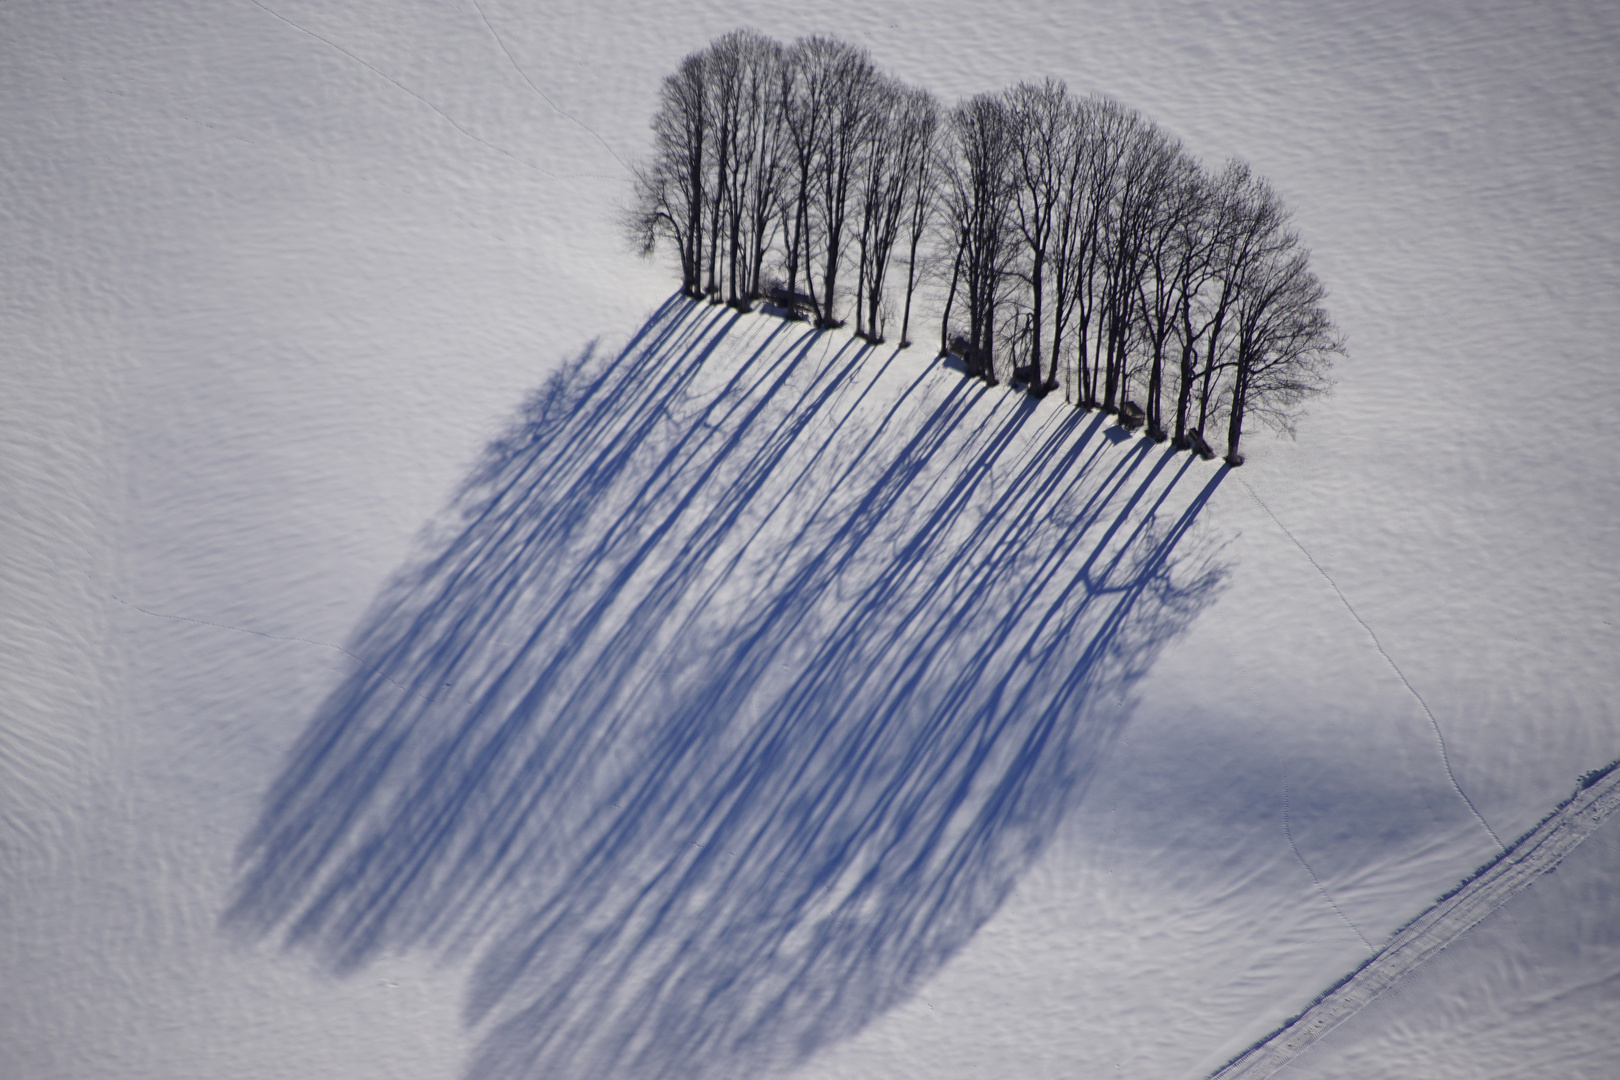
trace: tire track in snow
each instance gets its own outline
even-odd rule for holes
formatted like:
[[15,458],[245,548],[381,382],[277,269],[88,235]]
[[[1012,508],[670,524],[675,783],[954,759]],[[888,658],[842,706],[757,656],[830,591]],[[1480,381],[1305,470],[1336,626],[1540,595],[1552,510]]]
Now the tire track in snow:
[[1405,976],[1416,970],[1560,862],[1620,808],[1620,769],[1611,764],[1607,773],[1584,787],[1449,896],[1443,898],[1402,928],[1367,962],[1324,993],[1306,1009],[1210,1075],[1209,1080],[1265,1080]]
[[1248,484],[1240,479],[1240,483],[1267,515],[1301,552],[1333,590],[1349,613],[1368,635],[1377,650],[1420,706],[1427,717],[1436,738],[1444,768],[1451,785],[1476,819],[1487,832],[1500,850],[1505,850],[1505,845],[1460,785],[1453,770],[1444,738],[1436,717],[1384,647],[1371,627],[1356,611],[1334,580]]
[[477,0],[473,0],[474,6],[488,30],[494,38],[513,68],[530,88],[540,97],[559,115],[572,122],[595,138],[619,164],[627,170],[631,168],[595,130],[557,105],[555,101],[535,84],[517,62],[501,36],[496,30]]
[[464,127],[447,112],[422,95],[411,89],[339,44],[289,19],[257,0],[249,0],[253,4],[287,25],[323,43],[367,69],[430,108],[464,136],[489,148],[534,171],[553,178],[560,178],[557,174],[536,165],[485,139]]

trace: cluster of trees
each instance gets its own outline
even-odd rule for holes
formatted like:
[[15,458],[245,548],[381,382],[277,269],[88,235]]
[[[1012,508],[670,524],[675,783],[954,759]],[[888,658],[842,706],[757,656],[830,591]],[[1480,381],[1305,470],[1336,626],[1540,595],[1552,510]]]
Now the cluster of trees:
[[739,29],[688,56],[663,83],[651,157],[638,169],[630,230],[646,254],[667,242],[678,255],[684,292],[747,310],[762,297],[832,328],[852,299],[856,334],[881,343],[891,320],[891,295],[901,293],[900,340],[906,346],[918,290],[937,301],[942,352],[956,355],[971,373],[995,384],[999,372],[1041,394],[1066,386],[1080,407],[1105,409],[1160,440],[1211,455],[1204,432],[1224,419],[1228,460],[1239,464],[1243,425],[1256,418],[1287,429],[1300,401],[1326,388],[1331,361],[1343,348],[1324,306],[1323,287],[1277,193],[1239,160],[1212,174],[1154,122],[1106,97],[1074,97],[1061,82],[1024,83],[943,109],[931,94],[879,72],[863,49],[827,37],[807,37],[788,45]]
[[840,288],[854,295],[857,333],[881,341],[888,316],[887,296],[894,253],[905,237],[908,254],[907,305],[916,288],[917,247],[932,227],[933,171],[937,165],[941,111],[933,96],[879,72],[862,49],[826,37],[806,37],[787,47],[758,33],[739,29],[684,59],[678,71],[665,79],[654,127],[655,153],[637,173],[631,228],[645,252],[668,240],[679,255],[683,291],[743,307],[769,293],[812,313],[820,326],[839,326]]

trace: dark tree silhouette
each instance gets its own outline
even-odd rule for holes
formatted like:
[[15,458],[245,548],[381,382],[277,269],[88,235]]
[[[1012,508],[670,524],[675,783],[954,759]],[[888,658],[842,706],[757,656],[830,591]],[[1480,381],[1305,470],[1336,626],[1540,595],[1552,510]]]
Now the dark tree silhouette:
[[1325,289],[1309,267],[1307,254],[1299,245],[1296,233],[1281,231],[1262,259],[1249,266],[1236,308],[1236,360],[1229,410],[1227,463],[1239,466],[1243,461],[1240,444],[1245,417],[1251,413],[1289,431],[1293,408],[1306,397],[1326,389],[1331,357],[1344,351],[1324,307]]
[[819,220],[823,245],[822,256],[821,325],[830,327],[841,325],[835,314],[839,271],[844,257],[851,198],[862,151],[872,141],[879,98],[880,79],[865,51],[837,41],[831,48],[813,51],[809,60],[826,86],[825,106],[827,111],[826,136],[811,205]]
[[728,240],[727,293],[729,302],[742,307],[760,294],[762,265],[777,226],[778,194],[776,189],[783,164],[784,126],[780,118],[783,57],[780,45],[758,33],[738,31],[721,38],[713,48],[726,59],[720,68],[730,87],[721,97],[730,104],[729,122],[723,142],[730,152],[717,172],[725,177],[723,215]]
[[1225,419],[1228,462],[1240,464],[1243,426],[1251,417],[1288,432],[1302,402],[1327,388],[1330,361],[1344,350],[1323,305],[1324,291],[1277,192],[1236,158],[1213,177],[1169,134],[1146,117],[1106,97],[1074,98],[1061,81],[1026,82],[969,98],[945,113],[930,94],[879,72],[865,50],[826,36],[804,37],[785,47],[758,32],[738,29],[687,57],[661,88],[651,157],[637,170],[628,230],[644,255],[668,241],[678,257],[683,292],[750,310],[770,271],[770,296],[793,313],[813,313],[819,328],[837,327],[842,283],[854,277],[855,333],[875,344],[886,336],[891,270],[901,249],[907,262],[899,344],[907,345],[918,286],[940,303],[941,353],[958,353],[970,374],[995,384],[1000,363],[1038,396],[1062,386],[1076,405],[1120,414],[1120,422],[1209,457],[1208,426]]
[[631,219],[631,231],[644,253],[650,253],[660,238],[672,240],[680,256],[682,291],[691,296],[701,295],[702,267],[702,220],[706,202],[705,157],[709,114],[705,100],[706,53],[693,53],[684,58],[677,72],[665,78],[660,95],[660,107],[653,117],[654,151],[650,161],[636,171],[636,206]]
[[1052,258],[1058,222],[1069,199],[1069,187],[1074,175],[1070,150],[1071,112],[1066,86],[1050,78],[1041,85],[1022,83],[1007,92],[1009,120],[1012,130],[1014,181],[1013,218],[1024,244],[1027,272],[1020,275],[1028,291],[1030,313],[1028,355],[1029,382],[1043,389],[1039,374],[1045,320],[1049,316],[1047,271]]
[[1009,284],[1012,257],[1016,254],[1011,224],[1015,194],[1011,169],[1013,145],[1011,115],[1001,95],[983,94],[964,102],[951,113],[949,128],[951,153],[944,177],[943,201],[947,227],[954,236],[957,272],[953,273],[953,297],[958,279],[964,289],[969,327],[966,339],[967,355],[963,357],[972,372],[995,384],[994,347],[997,316]]
[[[927,161],[932,152],[938,111],[931,95],[885,78],[876,86],[874,121],[865,144],[860,179],[861,220],[857,328],[875,343],[885,339],[882,312],[892,255],[903,229],[909,225],[911,236],[911,264],[915,262],[916,246],[929,203],[921,189],[928,180]],[[907,307],[914,282],[914,268],[908,265]]]
[[1148,435],[1159,442],[1167,437],[1163,421],[1164,367],[1166,348],[1174,332],[1180,304],[1180,291],[1187,279],[1187,265],[1195,256],[1196,246],[1190,243],[1189,223],[1197,221],[1203,193],[1197,163],[1176,146],[1165,155],[1151,181],[1157,187],[1147,202],[1141,251],[1143,273],[1139,278],[1137,308],[1143,324],[1142,336],[1149,348],[1145,412]]
[[902,320],[901,347],[908,347],[910,317],[915,286],[919,243],[932,222],[935,205],[935,178],[937,174],[939,115],[938,103],[929,92],[909,87],[899,121],[906,131],[903,141],[907,149],[902,153],[899,165],[908,176],[905,193],[907,226],[909,239],[905,296]]

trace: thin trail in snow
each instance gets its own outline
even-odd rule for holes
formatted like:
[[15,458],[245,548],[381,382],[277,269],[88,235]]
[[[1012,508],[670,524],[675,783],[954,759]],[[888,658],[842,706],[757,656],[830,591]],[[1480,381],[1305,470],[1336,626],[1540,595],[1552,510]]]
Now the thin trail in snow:
[[[1292,833],[1291,822],[1291,792],[1287,768],[1287,759],[1283,754],[1270,720],[1262,720],[1262,727],[1278,761],[1282,782],[1282,821],[1285,837],[1296,859],[1308,873],[1319,893],[1341,919],[1372,953],[1376,954],[1377,950],[1337,903],[1300,849]],[[1246,693],[1250,711],[1256,713],[1251,683]]]
[[301,637],[278,635],[193,617],[154,611],[109,593],[110,598],[120,604],[151,617],[212,627],[277,641],[306,644],[339,652],[349,657],[362,666],[403,691],[425,702],[433,703],[434,699],[427,697],[398,681],[343,646]]
[[486,27],[494,38],[513,68],[530,88],[540,97],[559,115],[575,124],[595,138],[619,164],[628,171],[630,167],[595,130],[557,105],[555,101],[535,84],[517,62],[501,36],[496,30],[477,0],[472,1]]
[[1429,707],[1382,645],[1375,632],[1356,611],[1340,588],[1295,536],[1276,516],[1247,482],[1240,479],[1240,483],[1267,515],[1301,552],[1330,586],[1348,612],[1368,635],[1377,650],[1423,710],[1429,721],[1436,738],[1445,770],[1451,785],[1500,850],[1505,850],[1505,845],[1476,807],[1457,781],[1452,767],[1444,738],[1436,718]]
[[1283,805],[1282,822],[1286,838],[1296,858],[1307,871],[1318,891],[1335,912],[1356,935],[1371,953],[1376,954],[1377,950],[1331,896],[1324,884],[1301,852],[1292,834],[1290,816],[1290,791],[1286,759],[1283,755],[1269,724],[1266,724],[1266,731],[1279,762],[1283,786]]
[[257,0],[249,0],[253,4],[287,25],[323,43],[364,67],[433,110],[464,136],[489,148],[534,171],[553,178],[559,178],[557,174],[536,165],[485,139],[464,127],[448,113],[428,99],[335,42],[289,19]]

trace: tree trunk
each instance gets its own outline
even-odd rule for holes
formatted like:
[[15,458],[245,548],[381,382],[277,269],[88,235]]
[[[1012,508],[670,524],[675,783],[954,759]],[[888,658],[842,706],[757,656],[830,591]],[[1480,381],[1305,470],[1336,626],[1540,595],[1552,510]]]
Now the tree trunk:
[[1043,262],[1042,253],[1037,253],[1034,258],[1034,264],[1032,270],[1032,317],[1030,333],[1030,346],[1028,356],[1028,362],[1035,370],[1033,375],[1038,387],[1040,358],[1042,354],[1041,346],[1043,286]]
[[1162,412],[1160,406],[1162,383],[1162,363],[1163,343],[1162,338],[1155,338],[1148,388],[1146,408],[1148,434],[1155,442],[1162,442],[1165,437],[1162,422]]
[[1077,329],[1077,404],[1088,410],[1095,405],[1095,390],[1093,374],[1088,361],[1089,316],[1082,314]]
[[948,355],[949,349],[949,324],[960,276],[962,253],[959,248],[954,261],[951,284],[947,294],[947,300],[942,317],[941,330],[941,341],[940,356]]
[[1193,375],[1193,368],[1191,360],[1193,350],[1191,344],[1184,344],[1181,351],[1180,376],[1177,398],[1176,417],[1176,428],[1173,445],[1178,449],[1186,449],[1190,445],[1187,435],[1187,423],[1190,406]]
[[1248,376],[1248,357],[1240,350],[1238,370],[1233,382],[1233,394],[1231,403],[1228,436],[1228,449],[1226,460],[1229,465],[1236,466],[1243,464],[1244,459],[1240,451],[1240,444],[1243,416],[1246,403]]

